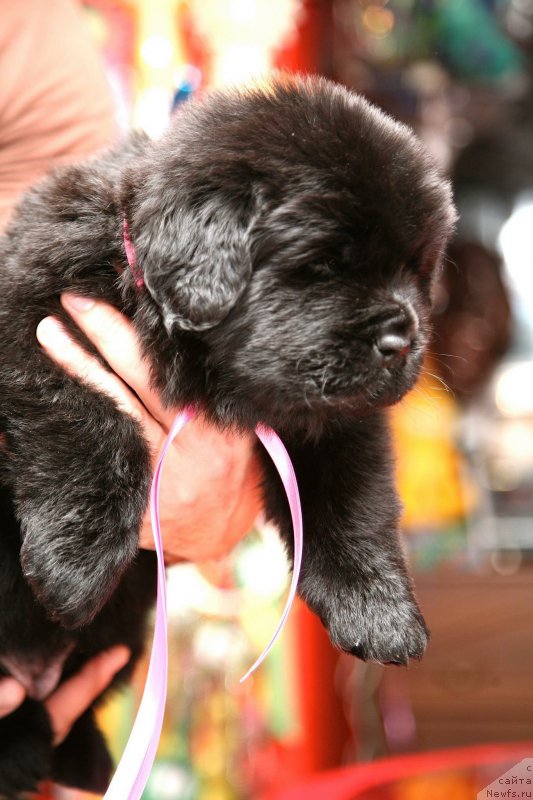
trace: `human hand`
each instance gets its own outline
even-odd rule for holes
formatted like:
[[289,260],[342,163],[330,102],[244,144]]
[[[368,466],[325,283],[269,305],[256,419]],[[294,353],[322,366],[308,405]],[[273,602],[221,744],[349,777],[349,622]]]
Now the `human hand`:
[[[117,672],[126,665],[130,657],[130,650],[122,644],[101,653],[89,661],[73,676],[60,685],[47,699],[44,704],[49,716],[54,738],[54,746],[59,745],[66,737],[75,721],[91,706],[94,701],[108,686]],[[25,700],[25,691],[22,685],[10,677],[0,679],[0,718],[12,713]]]
[[[260,469],[253,452],[251,436],[239,436],[218,431],[199,417],[188,424],[169,449],[162,476],[160,499],[160,514],[166,563],[188,560],[199,562],[222,557],[248,532],[260,510]],[[62,298],[62,305],[115,372],[110,372],[70,338],[59,321],[51,316],[41,321],[37,329],[37,338],[48,354],[67,371],[113,397],[119,407],[139,421],[151,451],[154,464],[178,409],[163,408],[157,393],[150,387],[148,363],[141,358],[139,343],[132,323],[116,309],[102,302],[65,294]],[[141,530],[140,547],[154,548],[148,509]]]
[[10,677],[0,678],[0,718],[6,716],[14,711],[23,701],[25,697],[25,691],[22,685],[16,680]]

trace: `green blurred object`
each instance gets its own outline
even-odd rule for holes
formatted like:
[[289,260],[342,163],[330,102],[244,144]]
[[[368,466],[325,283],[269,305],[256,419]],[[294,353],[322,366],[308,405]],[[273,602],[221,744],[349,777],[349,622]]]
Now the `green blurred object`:
[[526,68],[525,60],[520,50],[507,33],[504,26],[505,11],[509,6],[509,0],[392,0],[384,6],[383,12],[390,15],[390,30],[385,32],[371,25],[368,16],[369,9],[378,9],[382,6],[376,2],[363,5],[357,0],[356,9],[358,34],[367,58],[374,63],[402,69],[417,61],[439,61],[454,75],[464,81],[498,84],[511,81],[523,75]]
[[[483,0],[441,0],[435,3],[435,24],[436,39],[435,44],[439,57],[443,57],[448,66],[460,76],[467,79],[493,82],[505,81],[521,75],[524,67],[524,61],[520,51],[505,33],[496,16]],[[423,0],[420,5],[429,5]]]

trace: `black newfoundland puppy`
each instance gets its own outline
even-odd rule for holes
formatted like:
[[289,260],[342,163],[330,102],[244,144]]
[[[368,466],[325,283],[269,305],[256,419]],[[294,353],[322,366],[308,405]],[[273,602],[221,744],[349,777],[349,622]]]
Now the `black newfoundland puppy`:
[[[155,595],[153,555],[138,552],[138,534],[151,480],[149,451],[139,426],[107,397],[62,372],[39,348],[34,331],[42,317],[54,313],[80,339],[57,299],[66,290],[109,300],[132,319],[152,367],[153,383],[169,405],[197,404],[217,426],[250,430],[261,420],[278,431],[293,458],[302,498],[305,538],[299,593],[325,624],[335,645],[361,658],[403,664],[422,655],[429,635],[414,597],[398,536],[398,507],[385,408],[399,400],[416,382],[426,344],[431,285],[455,220],[449,186],[413,134],[356,95],[322,79],[280,78],[264,89],[214,94],[179,111],[165,136],[155,143],[137,135],[96,160],[56,171],[24,197],[0,246],[0,428],[5,444],[2,460],[2,528],[0,542],[0,665],[27,685],[28,699],[17,712],[0,721],[0,791],[11,798],[49,774],[60,782],[92,789],[104,789],[111,765],[91,711],[81,718],[61,747],[53,751],[48,720],[40,700],[91,656],[119,641],[132,647],[134,662],[142,646],[144,620]],[[264,500],[291,553],[292,533],[284,492],[265,453]],[[126,219],[144,284],[140,288],[126,261],[123,228]]]

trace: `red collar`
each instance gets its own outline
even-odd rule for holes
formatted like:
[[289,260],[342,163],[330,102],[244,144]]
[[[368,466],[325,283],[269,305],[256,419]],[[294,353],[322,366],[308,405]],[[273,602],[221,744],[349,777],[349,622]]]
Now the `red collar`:
[[135,249],[129,235],[128,221],[124,217],[123,224],[123,239],[127,262],[136,285],[140,290],[144,285],[144,280],[140,269],[137,263]]

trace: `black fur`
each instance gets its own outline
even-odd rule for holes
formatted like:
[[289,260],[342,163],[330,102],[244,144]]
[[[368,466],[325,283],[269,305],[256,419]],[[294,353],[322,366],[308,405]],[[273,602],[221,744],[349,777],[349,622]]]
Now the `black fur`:
[[[324,80],[278,78],[268,89],[217,94],[182,108],[163,139],[153,143],[136,135],[101,158],[56,172],[24,198],[1,246],[0,336],[4,355],[0,367],[0,415],[7,446],[2,472],[19,522],[1,538],[0,662],[14,652],[43,660],[71,645],[66,673],[115,640],[140,648],[142,621],[153,592],[134,588],[139,579],[146,585],[152,564],[136,556],[140,520],[146,505],[150,473],[148,449],[138,425],[93,389],[67,376],[40,350],[35,338],[36,324],[48,313],[59,315],[70,330],[74,328],[58,304],[59,293],[68,290],[108,300],[132,318],[152,367],[153,382],[169,405],[198,403],[215,425],[249,430],[260,420],[278,431],[293,457],[302,496],[305,533],[304,556],[299,592],[327,626],[334,644],[361,657],[403,664],[423,654],[428,633],[414,598],[398,537],[399,504],[396,496],[385,407],[399,400],[417,379],[426,342],[431,283],[455,219],[450,190],[413,134],[355,95]],[[291,551],[291,530],[285,498],[267,457],[263,453],[265,505]],[[125,260],[121,228],[126,217],[146,286],[139,290]],[[63,764],[56,774],[74,784],[77,776]],[[0,751],[0,789],[10,768]]]

